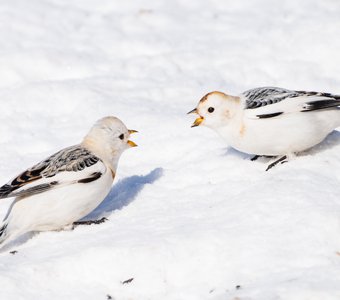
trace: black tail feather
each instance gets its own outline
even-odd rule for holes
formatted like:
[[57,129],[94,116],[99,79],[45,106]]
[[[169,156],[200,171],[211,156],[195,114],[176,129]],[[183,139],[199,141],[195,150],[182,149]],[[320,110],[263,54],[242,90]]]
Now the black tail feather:
[[337,99],[324,100],[320,100],[308,102],[304,104],[302,112],[306,112],[311,111],[323,109],[334,108],[340,107],[340,99],[336,98]]
[[6,229],[8,225],[8,223],[3,223],[1,227],[0,228],[0,242],[1,244],[1,240],[5,234]]

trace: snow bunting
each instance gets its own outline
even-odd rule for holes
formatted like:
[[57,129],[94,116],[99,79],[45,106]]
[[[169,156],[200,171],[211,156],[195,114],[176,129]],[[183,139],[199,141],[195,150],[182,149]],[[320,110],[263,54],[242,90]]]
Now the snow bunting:
[[15,178],[0,188],[0,198],[15,197],[0,228],[0,243],[4,244],[24,233],[34,231],[58,230],[69,227],[76,221],[87,215],[100,204],[110,191],[115,175],[119,158],[123,151],[128,148],[138,146],[128,138],[136,130],[128,130],[124,124],[117,118],[111,116],[98,120],[80,144],[66,148],[58,152],[25,171]]
[[275,156],[279,158],[267,167],[267,171],[278,163],[282,163],[295,154],[310,148],[319,143],[331,132],[340,125],[340,95],[335,95],[328,93],[295,91],[274,87],[262,87],[249,90],[237,96],[233,96],[217,91],[209,93],[200,100],[197,107],[188,113],[195,113],[199,115],[192,127],[202,125],[212,128],[232,147],[242,152],[255,155],[254,160],[259,156]]

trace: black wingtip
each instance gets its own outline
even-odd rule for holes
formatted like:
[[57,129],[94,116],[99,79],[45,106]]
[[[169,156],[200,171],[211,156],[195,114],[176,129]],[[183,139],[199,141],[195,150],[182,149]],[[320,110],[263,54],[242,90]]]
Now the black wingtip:
[[340,105],[340,100],[331,99],[329,100],[321,100],[313,101],[305,103],[301,112],[305,112],[317,110],[332,108],[338,108]]
[[282,112],[279,112],[275,113],[267,114],[257,115],[258,118],[262,119],[266,118],[270,118],[278,116],[284,113]]
[[0,188],[0,199],[5,198],[7,198],[11,192],[13,192],[16,188],[8,184],[6,184],[1,187]]

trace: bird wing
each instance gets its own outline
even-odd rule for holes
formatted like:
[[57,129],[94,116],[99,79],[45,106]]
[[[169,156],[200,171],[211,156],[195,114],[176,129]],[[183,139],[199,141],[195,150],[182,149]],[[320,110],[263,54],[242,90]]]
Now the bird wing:
[[99,179],[106,171],[106,166],[99,158],[86,149],[78,145],[76,145],[62,150],[28,169],[0,188],[0,198],[17,197],[21,197],[22,198],[41,193],[50,189],[76,183],[87,183]]
[[295,91],[273,87],[264,87],[262,88],[258,88],[246,91],[241,96],[244,102],[244,107],[247,118],[272,118],[286,113],[299,112],[308,112],[323,109],[328,109],[332,108],[337,109],[340,105],[340,95],[335,95],[328,93],[301,91]]

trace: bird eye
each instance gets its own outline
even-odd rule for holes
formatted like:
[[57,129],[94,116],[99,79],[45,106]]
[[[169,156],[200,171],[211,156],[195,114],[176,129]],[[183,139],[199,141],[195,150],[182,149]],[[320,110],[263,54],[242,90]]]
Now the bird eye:
[[214,108],[213,107],[209,107],[208,110],[209,114],[210,113],[214,112]]
[[122,134],[118,137],[122,140],[124,139],[124,134]]

